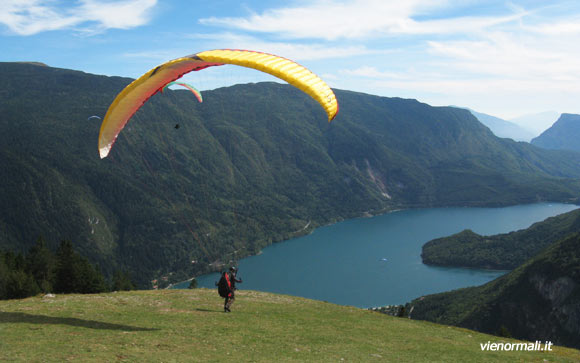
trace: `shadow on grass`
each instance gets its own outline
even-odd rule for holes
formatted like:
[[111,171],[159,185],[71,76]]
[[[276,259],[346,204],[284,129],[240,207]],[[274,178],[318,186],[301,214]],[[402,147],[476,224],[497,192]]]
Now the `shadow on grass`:
[[223,313],[223,310],[212,310],[200,308],[197,308],[195,309],[194,310],[202,312],[221,313]]
[[0,324],[5,323],[25,323],[36,324],[59,325],[66,325],[94,329],[127,331],[154,331],[160,329],[144,328],[96,321],[65,317],[56,317],[23,313],[19,312],[0,312]]

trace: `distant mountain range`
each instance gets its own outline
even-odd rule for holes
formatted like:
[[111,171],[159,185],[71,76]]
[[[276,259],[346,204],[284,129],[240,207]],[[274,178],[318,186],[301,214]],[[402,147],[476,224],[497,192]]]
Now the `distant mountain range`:
[[548,129],[530,142],[534,145],[548,149],[556,149],[580,151],[580,115],[570,114],[562,114],[558,120]]
[[529,130],[515,123],[493,116],[471,110],[469,110],[481,123],[490,128],[495,135],[502,138],[510,138],[516,141],[522,141],[529,142],[536,134]]
[[481,122],[491,130],[496,136],[504,138],[510,138],[516,141],[520,141],[531,142],[532,139],[548,129],[555,123],[559,115],[556,111],[550,111],[522,116],[508,120],[482,113],[469,109],[467,109]]
[[540,134],[544,131],[551,127],[561,114],[555,111],[539,112],[541,113],[531,114],[525,115],[514,118],[507,120],[518,125],[533,133],[535,137]]
[[152,278],[182,279],[212,270],[259,251],[271,243],[307,233],[313,228],[344,219],[402,208],[453,206],[495,206],[544,201],[575,202],[580,194],[580,152],[545,149],[496,137],[468,111],[449,107],[432,107],[414,100],[380,97],[336,89],[341,112],[330,125],[318,104],[290,85],[263,83],[232,86],[204,92],[202,104],[187,91],[168,91],[151,98],[123,130],[109,158],[101,160],[96,149],[100,121],[91,115],[103,117],[111,101],[132,79],[100,76],[81,72],[23,63],[0,63],[0,249],[27,250],[41,234],[51,248],[64,239],[72,240],[77,251],[99,265],[106,275],[121,267],[130,271],[140,287],[148,287]]

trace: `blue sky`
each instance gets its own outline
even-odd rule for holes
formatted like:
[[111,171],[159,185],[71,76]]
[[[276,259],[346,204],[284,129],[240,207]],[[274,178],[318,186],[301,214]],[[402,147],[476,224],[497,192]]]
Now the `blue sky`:
[[[384,0],[291,0],[287,1],[173,0],[2,0],[0,11],[0,61],[39,61],[54,67],[74,69],[96,74],[136,78],[157,65],[172,59],[209,49],[232,48],[262,51],[293,59],[319,75],[332,87],[391,97],[414,98],[432,105],[458,105],[506,119],[546,111],[580,113],[580,1],[570,1]],[[205,70],[204,80],[192,79],[203,89],[239,82],[272,80],[258,72],[228,68]]]

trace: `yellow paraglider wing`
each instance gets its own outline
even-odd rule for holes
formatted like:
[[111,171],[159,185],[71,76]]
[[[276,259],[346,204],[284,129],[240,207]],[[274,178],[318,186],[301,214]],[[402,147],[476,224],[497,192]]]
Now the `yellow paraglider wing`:
[[328,85],[321,79],[313,73],[304,67],[290,60],[270,54],[252,51],[236,50],[213,50],[196,54],[198,57],[208,62],[212,62],[237,65],[258,70],[275,76],[291,84],[306,93],[318,102],[323,107],[327,114],[330,122],[335,117],[338,111],[338,104],[335,95]]
[[161,90],[169,83],[192,71],[198,71],[213,66],[231,64],[255,69],[275,76],[293,85],[312,97],[324,108],[330,121],[335,117],[338,111],[338,105],[335,95],[328,85],[317,76],[307,69],[288,59],[265,53],[243,50],[226,50],[207,51],[169,61],[151,70],[128,85],[124,90],[119,93],[109,108],[102,123],[99,136],[99,152],[101,158],[107,157],[117,137],[130,118],[149,98]]

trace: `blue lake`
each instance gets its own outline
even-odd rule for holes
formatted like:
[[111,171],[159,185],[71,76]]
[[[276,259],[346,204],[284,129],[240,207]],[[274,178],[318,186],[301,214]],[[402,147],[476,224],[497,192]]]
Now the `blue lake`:
[[[479,234],[488,235],[513,231],[526,228],[535,222],[579,208],[573,204],[541,203],[500,208],[442,208],[405,210],[374,217],[349,220],[317,229],[310,235],[275,244],[264,249],[262,254],[239,260],[239,275],[244,281],[238,288],[300,296],[339,304],[366,307],[405,303],[420,296],[470,286],[481,285],[502,275],[506,272],[456,268],[429,267],[421,263],[421,245],[432,239],[450,235],[468,228]],[[214,283],[220,276],[215,273],[197,277],[199,287],[215,288]],[[189,283],[182,283],[175,288],[185,288]]]

